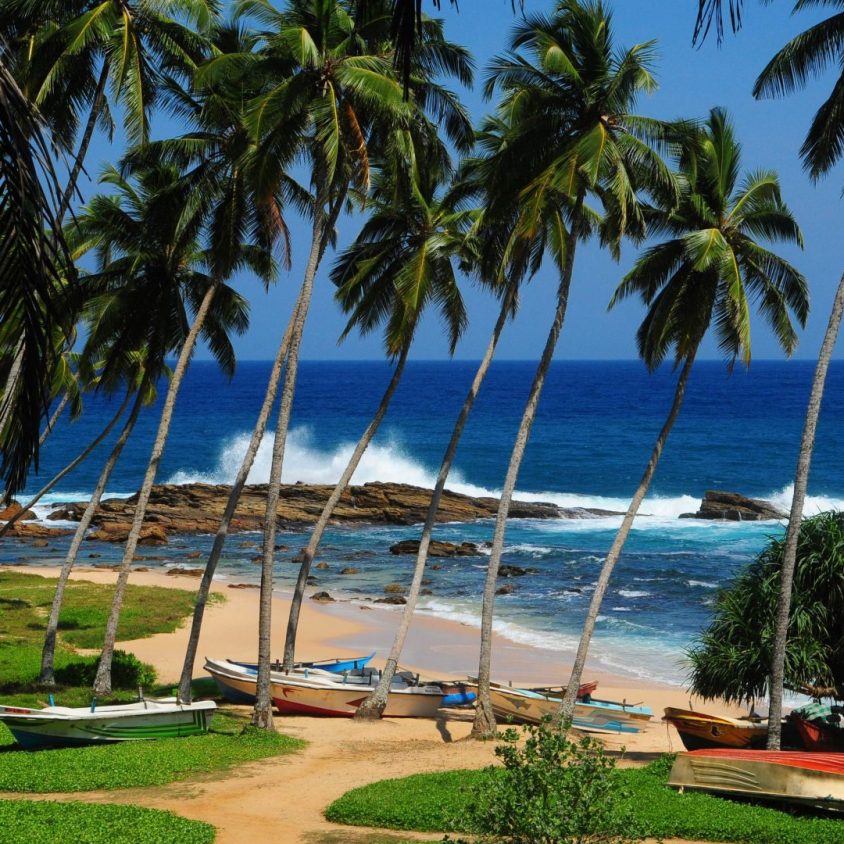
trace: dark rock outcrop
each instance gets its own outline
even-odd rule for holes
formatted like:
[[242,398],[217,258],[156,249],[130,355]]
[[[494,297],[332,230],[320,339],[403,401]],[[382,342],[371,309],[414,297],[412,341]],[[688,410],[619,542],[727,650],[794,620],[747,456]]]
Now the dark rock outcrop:
[[714,520],[747,521],[772,520],[786,519],[789,515],[777,509],[774,505],[767,501],[749,498],[733,492],[729,492],[709,490],[705,492],[700,508],[696,513],[681,514],[680,518],[688,518]]
[[[455,543],[444,541],[432,540],[429,545],[428,558],[467,556],[479,556],[479,550],[476,544],[469,542]],[[395,555],[417,555],[419,548],[420,540],[403,540],[390,546],[390,552]]]
[[311,595],[310,599],[317,602],[333,602],[336,600],[326,591],[320,591]]
[[[186,485],[158,485],[153,488],[144,525],[159,527],[163,534],[180,533],[216,533],[231,487],[224,485],[190,484]],[[430,490],[403,484],[385,483],[371,483],[347,488],[333,514],[333,522],[344,524],[384,524],[409,525],[424,521],[431,495]],[[300,528],[316,522],[333,487],[326,485],[291,484],[282,487],[277,511],[280,528]],[[126,499],[106,499],[98,508],[92,522],[104,540],[122,541],[131,526],[137,495]],[[441,522],[464,522],[494,517],[498,506],[496,498],[475,498],[447,491],[443,495],[437,518]],[[230,527],[231,532],[262,530],[267,490],[266,484],[245,487]],[[545,503],[529,503],[514,501],[509,512],[512,518],[559,518],[562,512],[556,505]],[[86,502],[76,502],[59,506],[49,515],[48,519],[80,521]]]
[[498,577],[502,578],[519,577],[529,574],[537,573],[539,570],[533,567],[524,567],[507,564],[499,566]]

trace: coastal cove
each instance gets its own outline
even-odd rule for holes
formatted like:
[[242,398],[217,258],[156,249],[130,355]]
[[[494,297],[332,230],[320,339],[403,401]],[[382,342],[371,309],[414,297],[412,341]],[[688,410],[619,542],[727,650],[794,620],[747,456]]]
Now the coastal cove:
[[[645,680],[680,684],[686,675],[681,657],[692,636],[707,623],[716,590],[783,528],[779,522],[712,522],[678,518],[697,509],[706,489],[734,489],[788,508],[790,474],[811,368],[810,364],[755,362],[749,372],[727,375],[722,364],[703,362],[690,383],[687,412],[680,419],[616,572],[598,627],[591,660],[594,668]],[[635,363],[555,363],[517,489],[519,501],[552,503],[559,507],[623,511],[662,412],[658,397],[667,402],[674,379],[668,369],[651,376]],[[500,579],[505,591],[496,601],[496,629],[512,641],[544,647],[566,658],[574,647],[597,572],[619,522],[618,516],[584,519],[510,519],[503,563],[526,570],[523,576]],[[223,484],[231,480],[256,408],[267,364],[245,363],[228,386],[213,368],[199,363],[190,372],[176,412],[161,477],[164,482]],[[387,367],[373,363],[323,364],[303,364],[284,481],[325,484],[335,479],[387,376]],[[386,431],[365,456],[354,483],[381,481],[429,486],[472,364],[413,363],[385,423]],[[363,604],[385,597],[384,585],[408,582],[413,558],[389,553],[396,542],[419,539],[417,524],[343,524],[330,527],[320,548],[309,593],[326,590],[333,597]],[[457,474],[449,489],[474,496],[495,496],[511,426],[520,412],[522,373],[530,364],[504,363],[494,366],[458,453]],[[479,555],[430,560],[419,617],[434,616],[477,627],[492,522],[488,519],[437,525],[435,539],[477,544]],[[844,495],[844,403],[832,389],[826,401],[807,513],[838,506]],[[208,533],[172,535],[166,546],[140,547],[136,565],[152,569],[201,568],[212,540]],[[260,533],[231,535],[217,574],[223,583],[258,583]],[[35,508],[45,526],[73,528],[74,523],[45,520],[57,503],[85,499],[97,464],[96,453]],[[0,545],[0,564],[57,565],[69,540],[57,536],[42,547],[7,537]],[[116,474],[107,495],[126,497],[135,490],[145,459],[154,413],[149,414]],[[290,527],[277,536],[277,588],[290,590],[298,567],[293,562],[310,535],[306,527]],[[120,544],[86,541],[80,563],[112,566],[120,561]],[[59,426],[45,448],[42,478],[73,448],[68,428]],[[266,481],[271,437],[266,438],[249,482]],[[830,379],[844,380],[844,370],[833,365]],[[641,401],[646,389],[658,394],[651,402]],[[83,417],[74,427],[94,424]]]

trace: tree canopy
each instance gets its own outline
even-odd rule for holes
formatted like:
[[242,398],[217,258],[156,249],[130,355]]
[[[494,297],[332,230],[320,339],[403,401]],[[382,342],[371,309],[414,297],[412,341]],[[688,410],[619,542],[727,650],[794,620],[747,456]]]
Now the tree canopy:
[[[707,698],[720,698],[737,702],[763,697],[767,694],[781,568],[785,542],[784,537],[775,537],[749,566],[717,598],[712,622],[688,652],[691,662],[690,685],[693,692]],[[844,692],[844,512],[825,512],[805,520],[800,529],[785,661],[784,686],[790,690],[840,698]]]

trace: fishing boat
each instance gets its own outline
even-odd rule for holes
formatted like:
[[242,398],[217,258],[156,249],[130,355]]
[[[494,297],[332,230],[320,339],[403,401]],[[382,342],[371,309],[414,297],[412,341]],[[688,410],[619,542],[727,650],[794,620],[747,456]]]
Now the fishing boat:
[[690,751],[712,748],[765,748],[767,734],[767,720],[753,719],[740,719],[710,715],[706,713],[670,707],[666,707],[663,719],[675,727],[685,748]]
[[679,790],[689,789],[750,798],[780,801],[828,810],[844,811],[844,754],[797,751],[771,751],[722,748],[679,753],[673,765],[668,783]]
[[148,699],[129,704],[73,708],[54,706],[37,709],[0,705],[0,720],[9,728],[19,745],[26,749],[108,744],[116,742],[192,736],[206,732],[216,709],[216,703],[212,701],[199,701],[189,704],[181,703],[173,699]]
[[[319,670],[337,674],[350,673],[360,673],[365,669],[375,654],[373,653],[367,656],[352,658],[338,658],[316,661],[294,663],[293,670]],[[230,703],[246,705],[254,704],[255,700],[254,694],[238,691],[228,684],[218,680],[217,684],[223,697]],[[257,673],[257,663],[232,660],[225,660],[231,664],[240,666],[253,674]],[[280,660],[275,660],[272,664],[272,670],[281,671],[282,665]]]
[[[377,670],[367,668],[360,672],[337,674],[315,669],[302,669],[287,672],[270,671],[271,700],[281,714],[306,714],[333,717],[352,717],[369,694],[375,689],[380,675]],[[400,671],[395,677],[388,695],[384,717],[435,717],[443,705],[454,706],[460,697],[465,704],[474,699],[474,693],[454,682],[423,682],[415,675]],[[255,699],[257,676],[255,672],[225,660],[206,659],[205,667],[221,688],[227,688]]]
[[806,750],[817,752],[844,752],[844,709],[841,705],[813,702],[792,711],[788,718],[789,723],[795,728]]
[[[576,700],[571,726],[586,732],[609,733],[637,733],[652,716],[651,708],[626,703],[596,699],[590,694]],[[563,692],[552,693],[530,689],[515,688],[491,683],[490,694],[494,713],[497,718],[525,724],[537,724],[547,717],[556,717],[562,704]]]

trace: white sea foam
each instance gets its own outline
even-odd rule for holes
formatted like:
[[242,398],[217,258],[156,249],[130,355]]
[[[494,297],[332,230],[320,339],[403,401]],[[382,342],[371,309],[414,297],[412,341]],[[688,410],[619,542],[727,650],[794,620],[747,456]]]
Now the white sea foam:
[[686,584],[691,587],[699,587],[709,589],[715,589],[719,588],[719,584],[711,582],[695,580],[686,580]]
[[[821,512],[833,510],[839,511],[844,509],[844,499],[825,496],[817,496],[807,495],[804,504],[804,516],[811,516]],[[773,492],[767,497],[777,508],[786,513],[790,511],[795,487],[791,484],[778,491]]]
[[634,598],[647,597],[651,595],[651,593],[647,591],[642,591],[622,589],[617,592],[620,596],[628,598]]

